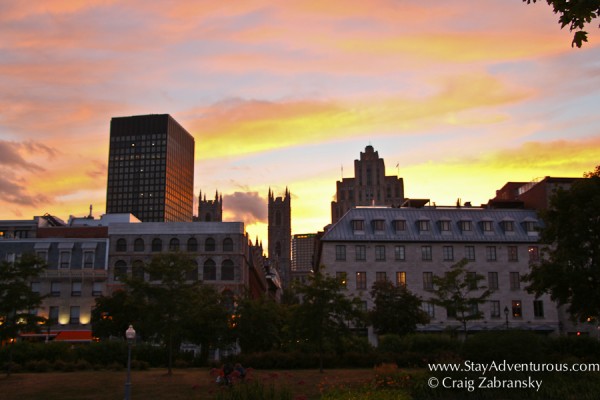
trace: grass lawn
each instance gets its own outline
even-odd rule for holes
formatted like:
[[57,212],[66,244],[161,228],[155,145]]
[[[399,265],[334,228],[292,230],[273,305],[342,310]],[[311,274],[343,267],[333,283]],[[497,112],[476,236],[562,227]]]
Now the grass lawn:
[[[83,371],[79,372],[19,373],[10,376],[0,375],[0,400],[86,400],[113,400],[123,398],[126,371]],[[132,371],[132,399],[150,400],[155,399],[212,399],[219,389],[208,369],[188,369],[174,370],[173,376],[166,376],[166,369],[153,369],[146,371]],[[268,371],[251,370],[247,378],[285,386],[291,390],[295,398],[318,399],[322,388],[335,386],[356,384],[374,378],[374,369],[333,369],[320,373],[316,370]]]

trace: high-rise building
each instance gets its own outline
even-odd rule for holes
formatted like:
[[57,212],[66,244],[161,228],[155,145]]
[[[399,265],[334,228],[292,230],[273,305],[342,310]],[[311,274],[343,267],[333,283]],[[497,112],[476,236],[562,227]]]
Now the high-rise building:
[[314,257],[317,238],[317,234],[298,234],[294,235],[293,234],[292,243],[291,276],[292,280],[297,280],[304,282],[307,276],[313,272],[314,264]]
[[193,213],[194,147],[194,138],[168,114],[121,117],[111,118],[106,213],[131,213],[144,222],[191,222]]
[[270,264],[278,271],[285,287],[290,284],[291,252],[291,196],[286,187],[285,197],[274,197],[273,193],[269,188],[268,201],[268,256]]
[[401,206],[405,200],[404,193],[403,179],[396,176],[385,176],[385,164],[383,159],[379,157],[378,152],[370,145],[365,148],[365,152],[360,152],[360,160],[354,160],[354,169],[355,177],[351,178],[344,178],[340,181],[336,181],[336,200],[331,203],[332,224],[336,222],[350,209],[357,206],[377,206],[381,205],[394,206]]

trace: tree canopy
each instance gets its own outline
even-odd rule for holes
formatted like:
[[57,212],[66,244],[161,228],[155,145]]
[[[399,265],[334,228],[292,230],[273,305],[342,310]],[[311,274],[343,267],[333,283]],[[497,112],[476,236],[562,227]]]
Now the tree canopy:
[[[596,0],[545,0],[552,7],[555,14],[560,14],[559,21],[558,21],[562,28],[568,25],[571,32],[575,31],[572,42],[572,46],[581,47],[583,42],[587,42],[587,32],[584,31],[585,25],[589,23],[600,15],[600,1]],[[522,0],[528,4],[537,2],[537,0]]]
[[540,235],[540,239],[544,246],[538,261],[531,264],[530,273],[523,278],[529,282],[528,291],[539,296],[548,292],[552,299],[562,305],[568,305],[568,310],[575,319],[582,321],[600,317],[600,165],[595,170],[584,175],[585,177],[573,183],[570,190],[559,190],[552,196],[549,209],[541,213],[541,217],[544,222]]
[[405,286],[399,285],[395,285],[391,282],[387,280],[375,282],[370,293],[374,303],[374,308],[370,311],[369,316],[374,328],[378,334],[395,334],[402,335],[414,332],[418,324],[424,324],[429,322],[428,316],[421,308],[421,299],[408,290]]

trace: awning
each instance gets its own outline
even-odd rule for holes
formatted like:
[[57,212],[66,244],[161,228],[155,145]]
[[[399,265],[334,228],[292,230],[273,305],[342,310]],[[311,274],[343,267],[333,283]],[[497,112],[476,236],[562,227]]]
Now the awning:
[[92,333],[89,329],[84,331],[62,331],[58,332],[57,337],[56,335],[55,341],[76,342],[92,342]]

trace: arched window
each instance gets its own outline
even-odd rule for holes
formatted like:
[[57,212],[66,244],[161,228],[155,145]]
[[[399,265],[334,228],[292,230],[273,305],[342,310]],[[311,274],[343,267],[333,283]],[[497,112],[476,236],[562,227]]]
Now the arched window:
[[180,247],[180,244],[179,239],[176,238],[172,238],[169,243],[169,251],[178,251]]
[[143,261],[139,260],[137,260],[133,262],[132,269],[132,277],[135,279],[144,280],[144,265]]
[[229,313],[233,313],[235,304],[234,301],[234,295],[232,291],[230,290],[224,290],[222,293],[223,300],[223,304]]
[[222,262],[221,271],[221,280],[234,280],[234,262],[228,259]]
[[152,242],[152,252],[161,252],[162,250],[162,243],[161,239],[158,238],[154,238]]
[[198,250],[198,243],[196,238],[192,237],[193,238],[189,238],[187,242],[187,251],[190,252],[197,252]]
[[194,260],[193,259],[192,263],[194,266],[194,268],[190,270],[186,271],[186,280],[191,281],[198,281],[198,263]]
[[134,242],[134,251],[137,252],[143,252],[144,250],[144,242],[142,238],[136,238]]
[[212,280],[216,280],[216,266],[215,262],[211,259],[209,259],[204,263],[203,270],[203,279],[206,281]]
[[127,244],[125,239],[123,238],[121,238],[117,240],[116,245],[116,251],[119,252],[126,252],[127,250]]
[[209,237],[205,241],[205,251],[215,251],[216,247],[215,241],[214,239]]
[[125,279],[127,276],[127,264],[124,260],[120,260],[115,263],[114,270],[114,281],[122,281],[124,277]]
[[229,252],[233,251],[233,240],[230,238],[225,238],[223,241],[223,251],[225,252]]

